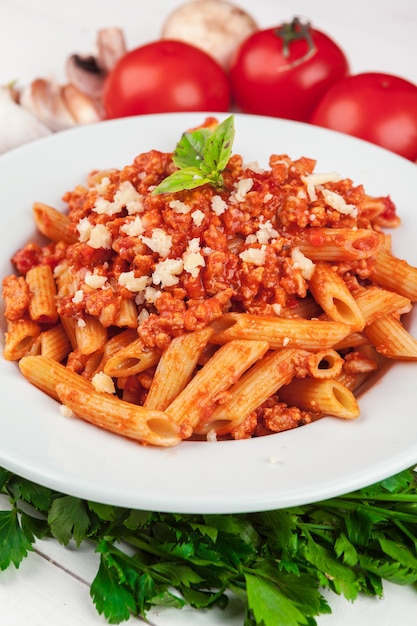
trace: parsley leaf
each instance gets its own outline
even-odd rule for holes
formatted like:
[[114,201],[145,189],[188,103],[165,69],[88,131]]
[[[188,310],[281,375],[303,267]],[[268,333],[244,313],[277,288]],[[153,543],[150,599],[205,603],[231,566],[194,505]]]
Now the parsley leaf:
[[410,469],[382,482],[346,495],[308,505],[275,511],[233,515],[192,515],[133,510],[83,500],[47,490],[0,468],[0,492],[9,498],[12,509],[0,512],[0,568],[17,567],[32,549],[36,537],[52,536],[66,546],[72,538],[77,546],[86,540],[95,545],[100,557],[100,566],[89,591],[97,611],[113,624],[128,620],[132,615],[145,617],[153,606],[180,607],[188,605],[197,609],[224,608],[232,595],[233,602],[241,605],[244,626],[275,626],[278,622],[291,626],[315,626],[315,616],[332,612],[320,589],[324,587],[353,600],[361,593],[382,597],[384,580],[405,585],[417,583],[417,484],[414,471]]
[[85,538],[90,522],[86,509],[85,503],[78,498],[70,496],[64,496],[53,500],[48,516],[48,522],[53,536],[62,544],[67,545],[72,537],[73,537],[78,547]]
[[184,133],[177,145],[173,154],[173,161],[178,169],[172,174],[163,180],[153,191],[153,195],[168,193],[173,193],[183,190],[190,190],[206,184],[212,185],[217,189],[223,188],[224,184],[222,173],[226,167],[232,153],[232,148],[234,137],[234,116],[230,116],[213,128],[206,127],[200,128]]
[[0,569],[4,570],[12,563],[18,568],[23,558],[27,556],[28,552],[32,550],[33,536],[29,533],[27,534],[22,528],[19,522],[16,507],[8,511],[0,511]]

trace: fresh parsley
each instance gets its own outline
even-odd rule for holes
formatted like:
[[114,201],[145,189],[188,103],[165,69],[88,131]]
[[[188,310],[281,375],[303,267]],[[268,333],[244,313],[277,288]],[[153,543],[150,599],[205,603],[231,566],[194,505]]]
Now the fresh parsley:
[[183,190],[190,190],[208,183],[217,189],[221,189],[224,184],[222,173],[226,167],[231,155],[234,136],[234,117],[230,116],[214,127],[201,127],[183,134],[173,153],[173,161],[178,169],[165,179],[153,190],[153,194],[173,193]]
[[289,509],[237,515],[191,515],[132,510],[92,502],[59,493],[32,483],[0,468],[0,492],[8,496],[11,510],[0,511],[0,567],[3,571],[12,564],[17,568],[32,549],[36,539],[51,536],[65,546],[71,541],[78,547],[83,541],[93,542],[100,557],[100,566],[91,587],[91,596],[97,610],[109,623],[116,624],[127,620],[133,615],[145,616],[152,607],[161,605],[181,608],[187,604],[196,608],[225,607],[231,593],[241,601],[245,616],[243,626],[313,626],[317,615],[332,612],[320,590],[326,588],[353,601],[361,593],[382,597],[384,579],[403,585],[417,585],[417,484],[414,470],[408,470],[368,488],[321,502]]

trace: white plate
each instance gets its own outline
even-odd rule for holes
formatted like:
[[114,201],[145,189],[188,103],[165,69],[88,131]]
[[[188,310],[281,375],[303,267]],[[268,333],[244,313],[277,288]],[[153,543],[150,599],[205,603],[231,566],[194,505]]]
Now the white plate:
[[[361,416],[354,422],[328,418],[296,430],[251,440],[212,443],[187,441],[172,449],[157,449],[140,445],[103,431],[79,420],[61,417],[57,404],[24,380],[19,373],[17,365],[1,359],[0,465],[34,481],[69,494],[109,504],[162,511],[208,513],[246,512],[299,505],[339,495],[387,477],[417,462],[416,376],[417,363],[394,363],[373,388],[360,397]],[[172,150],[183,131],[201,122],[206,115],[195,113],[148,116],[107,122],[60,133],[10,152],[0,158],[0,184],[1,196],[0,229],[2,238],[0,276],[11,273],[10,256],[35,234],[31,212],[32,201],[39,200],[61,208],[61,194],[84,180],[87,173],[94,168],[120,167],[131,162],[136,155],[149,149]],[[417,227],[417,208],[414,194],[417,172],[414,164],[365,142],[315,127],[276,119],[236,115],[235,152],[241,153],[247,162],[256,160],[265,166],[271,153],[287,153],[293,158],[306,156],[318,159],[316,172],[336,171],[364,185],[371,195],[390,195],[396,204],[403,223],[393,234],[394,252],[417,266],[415,231]],[[410,331],[417,335],[417,314],[412,313],[408,320]]]

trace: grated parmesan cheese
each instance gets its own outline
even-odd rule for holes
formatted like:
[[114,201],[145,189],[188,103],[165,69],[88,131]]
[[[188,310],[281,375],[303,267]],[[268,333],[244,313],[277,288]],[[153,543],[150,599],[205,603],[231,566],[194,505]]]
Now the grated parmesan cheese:
[[181,201],[177,200],[174,200],[169,203],[169,207],[176,213],[181,214],[186,214],[190,212],[191,210],[191,206]]
[[147,285],[148,281],[148,277],[146,276],[135,277],[134,270],[126,272],[122,272],[119,276],[118,283],[123,286],[127,289],[132,292],[140,292],[144,290]]
[[96,391],[105,393],[114,394],[115,392],[115,386],[112,378],[108,375],[101,371],[96,373],[92,378],[91,381]]
[[267,244],[270,240],[278,237],[279,235],[278,230],[274,229],[270,220],[268,220],[260,224],[257,232],[256,233],[256,237],[259,243],[263,244]]
[[159,298],[162,293],[160,290],[155,288],[151,286],[147,286],[145,289],[144,295],[145,297],[145,301],[149,303],[150,304],[154,304],[158,298]]
[[80,220],[79,221],[76,227],[79,234],[79,241],[82,242],[87,242],[90,237],[91,231],[93,226],[86,216]]
[[192,219],[194,223],[197,227],[201,226],[205,216],[204,211],[203,213],[200,209],[196,209],[191,215]]
[[[184,270],[189,273],[194,278],[199,274],[200,268],[205,266],[205,260],[203,256],[200,251],[194,251],[190,245],[183,255]],[[196,240],[191,240],[191,242]]]
[[78,304],[82,302],[84,298],[84,294],[83,290],[80,289],[76,291],[75,292],[72,298],[72,302],[75,304]]
[[161,289],[178,284],[179,280],[178,276],[184,271],[184,263],[182,259],[166,259],[156,264],[152,276],[152,280],[155,285],[161,285]]
[[112,244],[112,237],[110,232],[104,224],[98,224],[91,227],[90,235],[87,244],[91,247],[95,249],[103,248],[106,249],[110,249]]
[[303,277],[307,280],[311,278],[315,269],[315,264],[308,258],[304,255],[298,247],[294,247],[291,252],[291,258],[293,263],[293,267],[300,269]]
[[107,277],[88,271],[85,276],[84,281],[86,285],[94,289],[99,289],[103,287],[107,281]]
[[69,418],[73,417],[73,412],[71,408],[66,405],[62,404],[61,404],[59,408],[60,414],[63,416],[67,418]]
[[235,183],[235,191],[233,197],[237,202],[243,202],[247,194],[251,189],[253,185],[253,178],[244,178]]
[[123,181],[119,186],[114,195],[113,202],[102,197],[98,197],[92,209],[95,213],[111,216],[120,212],[121,212],[125,207],[129,215],[143,211],[143,199],[130,181]]
[[141,239],[152,251],[158,253],[162,258],[167,257],[171,249],[172,243],[172,236],[166,233],[163,229],[159,228],[155,228],[152,232],[152,237],[146,237],[142,236]]
[[263,245],[259,248],[249,248],[241,252],[239,256],[244,262],[253,264],[259,266],[264,265],[266,256],[266,247],[267,246]]
[[139,236],[144,232],[144,227],[140,216],[136,216],[133,221],[128,222],[121,226],[120,230],[129,236],[134,237]]
[[116,192],[114,196],[114,203],[121,208],[125,207],[129,215],[142,212],[144,208],[143,203],[143,199],[142,195],[138,193],[136,189],[130,181],[123,181],[120,185]]
[[220,195],[216,195],[211,198],[211,208],[216,215],[218,216],[222,214],[226,211],[227,207],[227,205]]
[[317,197],[316,187],[324,184],[330,182],[337,182],[341,180],[341,176],[335,172],[322,174],[316,173],[301,177],[303,181],[307,188],[307,193],[309,197],[311,202],[317,201]]
[[97,193],[104,194],[108,190],[110,183],[110,178],[107,176],[103,176],[99,182],[95,185],[95,189],[99,192]]
[[321,192],[326,202],[330,207],[334,209],[340,213],[345,215],[349,215],[356,218],[358,214],[358,210],[355,205],[346,203],[345,199],[339,194],[333,191],[324,189]]

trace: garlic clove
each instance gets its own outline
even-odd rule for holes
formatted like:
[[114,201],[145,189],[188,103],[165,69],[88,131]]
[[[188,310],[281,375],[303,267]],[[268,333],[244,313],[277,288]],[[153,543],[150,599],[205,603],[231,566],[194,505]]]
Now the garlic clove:
[[74,126],[76,123],[71,113],[68,109],[63,99],[61,86],[53,82],[46,79],[38,78],[22,91],[20,101],[21,105],[31,112],[44,124],[53,131],[60,131]]
[[39,121],[35,115],[28,111],[16,102],[8,87],[4,87],[0,89],[0,154],[24,144],[45,136],[51,134],[51,130]]
[[168,17],[162,27],[161,37],[165,39],[176,39],[190,44],[202,49],[216,59],[225,70],[229,69],[235,51],[245,38],[260,28],[254,18],[241,8],[226,0],[191,0],[176,8]]
[[97,122],[102,119],[102,114],[100,104],[81,91],[73,84],[70,83],[62,87],[62,97],[65,104],[77,124],[88,124]]

